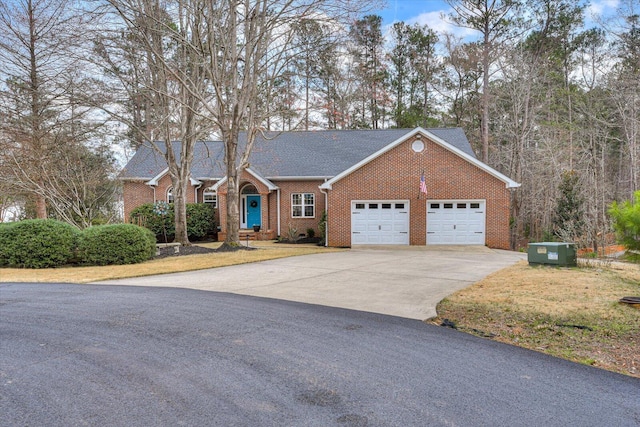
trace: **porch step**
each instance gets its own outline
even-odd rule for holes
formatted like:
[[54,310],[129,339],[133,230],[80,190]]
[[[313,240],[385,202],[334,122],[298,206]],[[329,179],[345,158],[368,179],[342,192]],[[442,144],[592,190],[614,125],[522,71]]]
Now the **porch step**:
[[251,229],[243,229],[239,230],[239,238],[242,242],[247,240],[251,241],[258,240],[258,238],[257,234],[259,234],[259,232],[257,233],[255,232]]
[[[272,240],[276,238],[276,232],[273,230],[262,230],[258,232],[254,232],[253,229],[239,229],[239,239],[241,242],[245,241],[268,240]],[[218,241],[224,241],[226,238],[226,232],[220,231],[218,234]]]

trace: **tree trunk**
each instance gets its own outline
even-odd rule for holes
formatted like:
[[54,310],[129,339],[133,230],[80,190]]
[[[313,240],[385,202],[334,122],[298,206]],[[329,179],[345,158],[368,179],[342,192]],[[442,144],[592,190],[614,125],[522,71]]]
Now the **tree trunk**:
[[227,193],[226,200],[227,204],[226,215],[226,238],[224,244],[227,247],[235,247],[239,246],[239,228],[240,224],[239,205],[239,195],[240,173],[243,169],[236,167],[237,160],[238,136],[238,131],[232,129],[223,135],[226,147],[225,158],[227,177]]
[[39,219],[46,219],[47,217],[47,211],[46,200],[42,195],[36,194],[36,198],[35,202],[36,208],[36,217]]
[[189,177],[175,177],[177,178],[172,180],[173,188],[174,204],[175,226],[175,236],[174,241],[181,244],[183,246],[190,246],[191,244],[188,237],[186,206],[186,192],[188,187]]
[[482,64],[483,72],[483,86],[481,100],[481,131],[482,153],[482,161],[486,164],[488,164],[489,156],[489,97],[490,93],[489,84],[490,50],[489,29],[485,28],[484,35]]

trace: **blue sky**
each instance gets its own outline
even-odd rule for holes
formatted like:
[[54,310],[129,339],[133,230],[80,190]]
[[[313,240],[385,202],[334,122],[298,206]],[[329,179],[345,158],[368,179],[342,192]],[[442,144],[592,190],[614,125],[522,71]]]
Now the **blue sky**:
[[[449,32],[461,37],[468,37],[472,38],[475,33],[471,30],[455,27],[441,18],[442,14],[450,13],[451,9],[447,3],[443,0],[388,0],[385,8],[373,12],[383,17],[384,26],[388,26],[397,21],[403,21],[410,24],[417,23],[423,25],[427,25],[431,28],[440,33]],[[588,28],[595,26],[594,18],[610,15],[614,13],[619,4],[619,0],[592,0],[585,14],[585,26]]]

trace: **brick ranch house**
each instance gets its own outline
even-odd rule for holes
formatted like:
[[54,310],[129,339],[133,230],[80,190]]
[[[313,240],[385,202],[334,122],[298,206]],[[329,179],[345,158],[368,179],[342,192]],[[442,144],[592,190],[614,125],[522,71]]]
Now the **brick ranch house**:
[[[477,159],[463,131],[459,128],[417,129],[297,131],[271,134],[257,139],[247,168],[241,177],[240,228],[250,230],[257,224],[262,228],[256,237],[266,239],[284,236],[294,227],[300,234],[313,227],[317,235],[322,212],[327,211],[326,244],[337,248],[363,244],[429,245],[448,244],[486,245],[495,248],[509,249],[509,222],[510,190],[519,187],[517,183]],[[164,158],[147,145],[142,145],[120,174],[124,187],[125,221],[134,208],[144,203],[172,200],[171,182]],[[220,141],[208,141],[197,144],[187,203],[210,203],[221,212],[226,212],[226,183],[223,160],[224,147]],[[224,239],[225,215],[217,215],[222,232],[218,239]],[[174,149],[179,154],[179,144],[174,142]]]

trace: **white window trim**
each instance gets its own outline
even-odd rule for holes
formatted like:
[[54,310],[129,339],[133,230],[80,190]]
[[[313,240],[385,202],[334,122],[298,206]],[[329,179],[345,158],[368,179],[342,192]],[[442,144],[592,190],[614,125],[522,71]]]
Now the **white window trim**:
[[[218,206],[218,204],[217,191],[213,191],[209,190],[210,191],[205,190],[203,193],[203,203],[214,205],[213,206],[216,210]],[[210,195],[214,196],[214,200],[212,201],[207,201],[205,197],[208,195]]]
[[173,188],[172,186],[166,189],[166,199],[167,203],[174,203],[175,199],[173,195]]
[[[307,219],[311,218],[311,219],[315,218],[316,210],[316,194],[311,192],[304,193],[291,193],[291,218],[296,219]],[[309,206],[313,206],[313,216],[305,216],[305,207]],[[313,195],[313,203],[309,205],[305,203],[305,195]],[[294,216],[294,206],[300,206],[302,215],[298,216]],[[302,204],[294,204],[293,200],[295,195],[300,195],[301,197]]]

